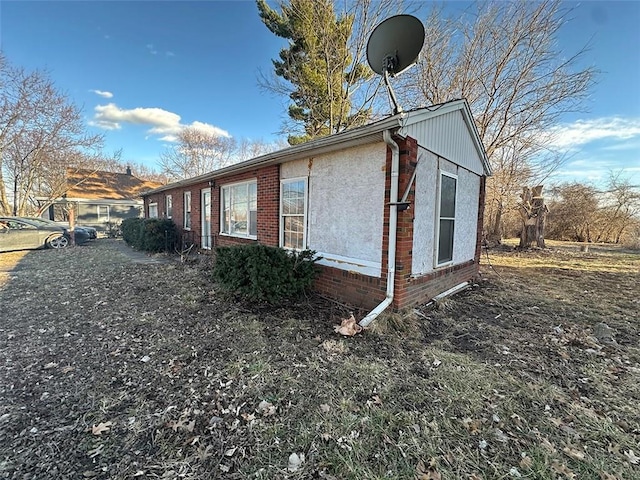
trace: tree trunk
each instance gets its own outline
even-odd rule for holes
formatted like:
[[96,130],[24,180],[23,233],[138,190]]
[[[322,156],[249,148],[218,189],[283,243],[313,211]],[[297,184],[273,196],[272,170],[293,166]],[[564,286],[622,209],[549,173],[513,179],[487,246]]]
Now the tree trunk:
[[543,186],[539,185],[530,189],[529,187],[523,187],[523,191],[521,195],[521,201],[519,211],[522,221],[519,249],[531,248],[534,245],[540,248],[545,248],[544,231],[545,223],[545,219],[548,212],[548,209],[544,202],[542,195]]

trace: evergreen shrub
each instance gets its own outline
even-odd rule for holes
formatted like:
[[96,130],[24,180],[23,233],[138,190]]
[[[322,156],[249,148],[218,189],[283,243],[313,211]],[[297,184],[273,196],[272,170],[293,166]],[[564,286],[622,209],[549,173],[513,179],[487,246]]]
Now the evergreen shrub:
[[123,220],[121,224],[121,229],[123,240],[128,244],[133,247],[137,249],[141,249],[141,241],[142,223],[144,219],[135,217],[137,218],[128,218]]
[[122,221],[122,232],[123,238],[128,244],[137,249],[154,253],[173,250],[178,240],[179,235],[177,226],[171,219],[151,218],[146,219],[136,218],[129,218]]
[[213,270],[213,278],[224,289],[251,300],[266,301],[270,303],[278,303],[285,299],[291,298],[301,294],[311,286],[317,273],[315,251],[307,250],[298,252],[262,245],[237,245],[239,246],[216,247],[216,260]]

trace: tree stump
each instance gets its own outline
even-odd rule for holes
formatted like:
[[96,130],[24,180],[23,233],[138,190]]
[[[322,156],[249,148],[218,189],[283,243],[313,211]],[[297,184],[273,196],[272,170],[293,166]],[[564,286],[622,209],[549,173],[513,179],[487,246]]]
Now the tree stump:
[[523,223],[520,235],[520,241],[519,248],[523,249],[530,248],[535,245],[540,248],[545,248],[544,234],[545,220],[549,211],[542,196],[543,185],[539,185],[532,188],[524,187],[521,196],[521,201],[519,211]]

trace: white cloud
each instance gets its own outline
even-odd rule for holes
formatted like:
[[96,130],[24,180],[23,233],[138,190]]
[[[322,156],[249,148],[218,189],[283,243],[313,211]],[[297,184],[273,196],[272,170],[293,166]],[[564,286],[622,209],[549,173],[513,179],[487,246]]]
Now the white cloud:
[[160,140],[173,142],[177,140],[177,134],[183,129],[188,127],[197,129],[207,133],[218,135],[225,137],[231,137],[228,132],[218,127],[203,122],[195,121],[190,124],[183,124],[179,115],[160,108],[146,108],[140,107],[132,109],[123,109],[112,103],[96,106],[93,120],[89,122],[90,125],[107,130],[117,130],[122,128],[122,124],[148,125],[148,133],[160,137]]
[[114,94],[108,91],[94,90],[90,90],[90,92],[94,93],[104,98],[112,98]]
[[167,51],[165,52],[166,56],[171,57],[175,56],[175,53],[171,51]]
[[640,136],[640,118],[605,117],[591,120],[579,120],[571,124],[562,125],[555,128],[549,132],[551,136],[551,143],[554,147],[570,149],[579,147],[592,142],[600,140],[616,141],[627,140]]
[[156,49],[155,49],[153,44],[147,44],[146,47],[150,54],[155,55],[158,53]]

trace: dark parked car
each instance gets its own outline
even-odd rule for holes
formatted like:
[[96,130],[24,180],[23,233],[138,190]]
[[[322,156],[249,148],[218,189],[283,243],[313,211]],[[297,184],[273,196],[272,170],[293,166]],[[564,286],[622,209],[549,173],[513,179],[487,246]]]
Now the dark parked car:
[[[85,240],[85,236],[83,232],[86,232],[87,239],[92,240],[97,238],[97,230],[92,227],[82,226],[76,225],[74,228],[76,243],[79,244],[83,243]],[[61,222],[57,222],[39,217],[20,217],[22,218],[38,222],[44,222],[51,225],[60,226],[66,228],[65,224]],[[83,231],[79,233],[80,229]]]
[[0,251],[5,251],[44,248],[64,248],[69,244],[70,238],[66,229],[60,226],[37,222],[18,217],[0,217]]

